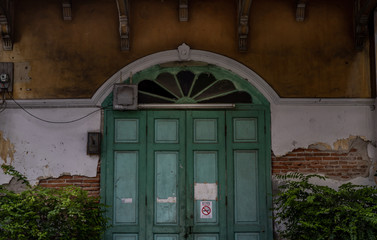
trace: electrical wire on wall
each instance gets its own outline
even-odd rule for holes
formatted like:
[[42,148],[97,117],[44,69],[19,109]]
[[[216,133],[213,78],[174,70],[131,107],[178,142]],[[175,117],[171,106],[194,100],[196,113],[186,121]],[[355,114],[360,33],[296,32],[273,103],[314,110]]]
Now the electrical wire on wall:
[[[65,124],[77,122],[88,117],[93,114],[97,112],[102,110],[104,108],[99,107],[95,110],[83,116],[72,120],[64,121],[53,121],[41,118],[42,117],[39,117],[27,110],[14,99],[10,92],[7,92],[9,96],[10,99],[21,109],[30,116],[40,121],[53,124]],[[2,102],[0,105],[0,113],[4,111],[5,110],[7,105],[5,97],[5,90],[2,95]]]

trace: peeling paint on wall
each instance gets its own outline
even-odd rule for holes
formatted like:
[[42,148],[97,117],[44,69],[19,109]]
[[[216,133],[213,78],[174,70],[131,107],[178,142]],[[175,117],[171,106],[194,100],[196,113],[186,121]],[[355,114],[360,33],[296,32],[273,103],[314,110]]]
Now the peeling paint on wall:
[[25,190],[27,189],[27,185],[13,177],[12,177],[11,181],[7,184],[2,185],[8,190],[16,193],[20,193]]
[[[38,177],[57,177],[67,173],[71,175],[80,175],[90,177],[95,177],[99,158],[98,156],[89,156],[86,152],[86,140],[87,132],[94,131],[99,131],[101,113],[98,112],[78,122],[66,124],[51,124],[39,121],[26,114],[20,109],[6,109],[0,116],[0,163],[11,164],[18,171],[26,176],[32,185],[38,184]],[[70,119],[82,116],[95,110],[92,108],[75,108],[71,109],[65,108],[49,108],[47,109],[33,109],[32,113],[42,118],[55,121],[60,120]],[[11,178],[0,170],[0,184],[8,184]]]
[[371,111],[370,106],[332,106],[328,105],[322,106],[277,106],[271,105],[271,127],[272,149],[276,156],[282,156],[294,149],[301,148],[307,148],[313,144],[317,145],[317,149],[326,150],[339,150],[348,148],[353,139],[359,138],[373,142],[375,139],[375,111]]
[[369,159],[370,157],[368,153],[368,146],[371,142],[366,139],[366,137],[360,136],[352,136],[352,135],[347,138],[339,139],[335,141],[332,145],[325,143],[320,142],[318,143],[312,144],[308,146],[308,149],[327,150],[341,151],[348,152],[352,149],[357,149],[358,151],[363,153],[362,156],[365,159]]
[[11,164],[14,160],[14,153],[16,152],[15,149],[14,144],[11,143],[10,140],[3,137],[3,134],[0,130],[0,157],[4,162],[4,163],[8,164],[8,160],[7,162],[8,156],[10,159],[9,164]]
[[351,136],[345,139],[339,139],[335,142],[333,144],[333,149],[336,150],[348,150],[353,147],[350,146],[356,145],[359,146],[360,142],[360,140],[366,141],[366,138],[362,136]]
[[284,174],[290,172],[300,172],[306,174],[323,174],[327,177],[339,180],[350,180],[359,177],[370,179],[367,181],[374,182],[374,176],[375,160],[369,156],[368,149],[370,142],[356,136],[352,136],[346,139],[340,139],[334,143],[334,149],[329,145],[321,143],[312,144],[307,148],[298,148],[282,156],[272,156],[272,170],[273,174]]

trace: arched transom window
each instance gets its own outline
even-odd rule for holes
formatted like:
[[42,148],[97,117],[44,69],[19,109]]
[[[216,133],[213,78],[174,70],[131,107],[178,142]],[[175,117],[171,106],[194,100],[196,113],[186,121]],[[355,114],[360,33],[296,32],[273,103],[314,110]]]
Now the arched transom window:
[[216,79],[213,74],[204,72],[195,74],[191,71],[183,70],[175,74],[174,73],[166,72],[161,73],[153,80],[146,79],[142,80],[138,83],[138,104],[151,103],[161,103],[184,104],[209,103],[252,103],[252,98],[249,93],[240,89],[237,89],[236,85],[230,80],[226,79]]

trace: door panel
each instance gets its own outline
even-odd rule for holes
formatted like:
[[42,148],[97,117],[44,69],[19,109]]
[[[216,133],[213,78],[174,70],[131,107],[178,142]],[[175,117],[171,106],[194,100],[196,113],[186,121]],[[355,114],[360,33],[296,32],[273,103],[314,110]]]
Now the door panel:
[[194,151],[194,198],[195,202],[194,223],[199,225],[205,223],[209,223],[218,224],[218,207],[217,203],[218,197],[218,185],[217,187],[218,179],[218,156],[217,151]]
[[178,192],[178,152],[155,152],[155,195],[156,199],[155,204],[155,224],[167,224],[178,225],[178,214],[177,199],[179,199]]
[[113,122],[115,122],[115,142],[120,143],[135,143],[139,142],[139,119],[117,119]]
[[179,127],[178,129],[179,124],[179,120],[177,119],[156,119],[154,120],[155,138],[155,143],[178,143],[179,135]]
[[264,116],[263,111],[227,111],[227,175],[228,198],[227,219],[228,239],[255,240],[267,239],[264,233],[266,230],[267,215],[263,213],[268,212],[266,201],[267,197],[265,162],[260,160],[265,159],[265,151]]
[[182,199],[185,199],[185,112],[159,111],[149,111],[147,115],[147,176],[147,226],[146,239],[175,239],[178,235],[178,239],[182,239],[184,233],[182,230],[185,226],[185,218],[184,214],[185,204]]
[[138,240],[138,235],[136,234],[114,234],[113,236],[113,240]]
[[117,240],[261,240],[267,239],[265,234],[267,218],[266,192],[266,175],[265,150],[264,118],[263,111],[160,111],[151,111],[120,112],[110,111],[106,116],[108,139],[106,158],[111,159],[106,166],[106,200],[107,204],[113,206],[107,215],[113,220],[113,226],[106,234],[106,239]]
[[260,238],[259,239],[259,234],[251,233],[239,233],[235,234],[235,240],[259,240]]
[[258,201],[257,196],[258,189],[257,188],[257,152],[253,150],[234,150],[234,173],[235,179],[234,183],[235,189],[235,196],[234,194],[235,202],[234,209],[235,215],[235,223],[240,224],[258,222],[258,216],[257,205]]
[[201,234],[199,235],[195,235],[195,238],[193,239],[198,240],[218,240],[219,238],[219,236],[215,234]]
[[114,203],[115,223],[118,224],[126,223],[127,224],[137,224],[138,222],[138,157],[138,152],[133,151],[129,152],[124,152],[117,151],[115,154],[115,174],[114,172],[115,184],[114,188],[115,196]]
[[225,198],[226,194],[225,163],[225,111],[187,111],[187,125],[186,136],[187,142],[186,146],[187,152],[187,192],[190,193],[187,198],[187,225],[190,229],[190,234],[189,239],[225,239],[226,235],[226,213]]
[[106,196],[106,205],[111,206],[106,211],[107,216],[111,221],[112,227],[105,234],[105,239],[118,240],[132,240],[145,239],[145,214],[146,210],[144,202],[145,200],[145,187],[146,183],[145,179],[146,159],[146,142],[145,132],[146,124],[146,112],[142,111],[125,113],[106,110],[105,127],[106,146],[104,144],[103,151],[107,154],[103,155],[103,159],[107,159],[106,164],[101,173],[101,181],[106,182],[106,187],[101,186],[101,191],[104,191]]
[[257,119],[255,118],[249,118],[246,117],[242,118],[233,118],[233,141],[236,142],[257,142],[258,137],[257,130]]
[[218,138],[217,135],[218,130],[217,127],[217,119],[194,119],[193,125],[194,135],[194,143],[217,143]]
[[178,240],[179,238],[180,237],[176,234],[174,235],[168,234],[157,234],[154,236],[154,240]]

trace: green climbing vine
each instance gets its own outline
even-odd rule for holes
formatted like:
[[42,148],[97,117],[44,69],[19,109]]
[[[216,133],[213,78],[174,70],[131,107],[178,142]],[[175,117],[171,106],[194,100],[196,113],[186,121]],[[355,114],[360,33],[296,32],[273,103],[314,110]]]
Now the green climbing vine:
[[365,186],[355,185],[348,183],[341,185],[338,190],[333,189],[327,186],[322,186],[310,183],[310,179],[315,178],[326,180],[326,178],[318,175],[305,175],[298,173],[288,174],[276,177],[284,182],[280,187],[280,193],[275,196],[275,221],[283,227],[279,231],[281,236],[285,239],[296,240],[319,240],[323,239],[346,240],[372,240],[377,239],[377,188],[374,186]]
[[0,185],[0,240],[35,240],[33,239],[44,240],[59,239],[63,240],[82,239],[100,239],[102,234],[108,226],[108,222],[103,213],[105,206],[99,203],[97,198],[88,196],[87,192],[77,187],[71,186],[58,189],[43,188],[38,186],[32,187],[26,178],[11,166],[3,165],[1,167],[5,173],[11,175],[26,185],[27,189],[20,193],[13,192]]

